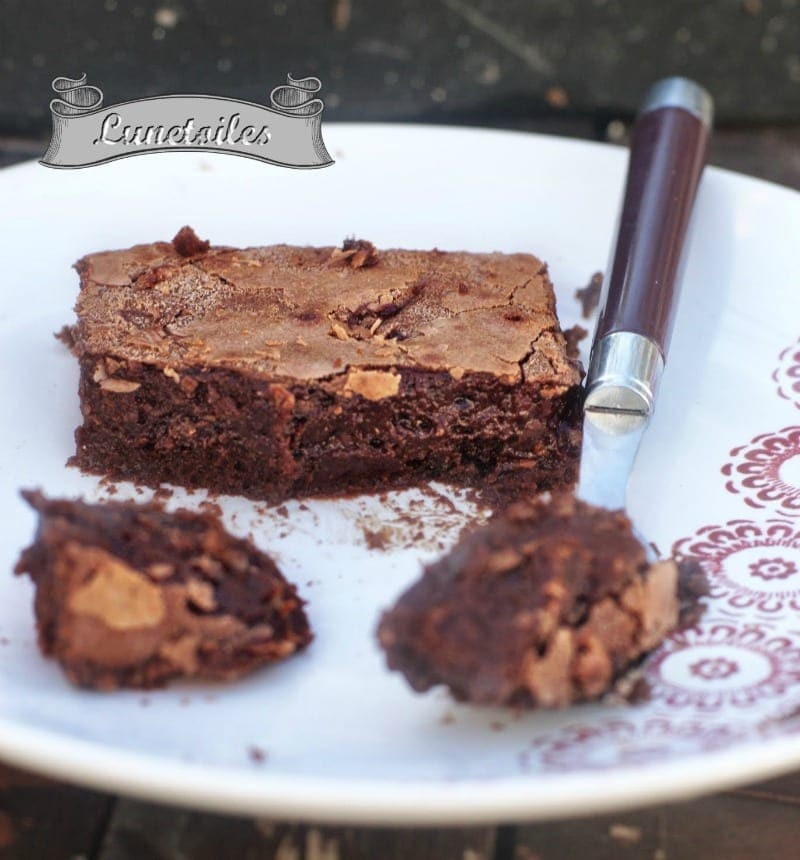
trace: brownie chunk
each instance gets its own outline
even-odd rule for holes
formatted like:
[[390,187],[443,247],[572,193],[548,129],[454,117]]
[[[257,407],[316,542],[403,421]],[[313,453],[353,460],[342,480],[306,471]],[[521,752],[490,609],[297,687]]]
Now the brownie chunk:
[[457,699],[482,704],[556,708],[601,697],[634,664],[682,621],[697,618],[697,597],[708,589],[703,574],[696,565],[682,572],[672,560],[650,565],[626,515],[587,505],[567,493],[514,504],[483,527],[465,535],[450,553],[425,569],[423,575],[381,619],[377,636],[387,655],[389,667],[402,672],[417,692],[444,683]]
[[553,291],[544,264],[530,254],[481,254],[377,249],[365,240],[347,240],[341,248],[276,246],[244,249],[209,247],[184,227],[175,240],[86,256],[76,264],[82,281],[75,324],[66,339],[81,364],[80,395],[83,423],[76,432],[76,464],[88,471],[152,485],[167,482],[277,502],[291,496],[378,491],[438,480],[514,494],[570,485],[575,481],[580,439],[580,370],[557,323]]
[[41,652],[58,660],[70,681],[80,686],[107,690],[122,687],[156,687],[175,677],[233,679],[304,648],[312,639],[302,601],[271,560],[250,542],[229,535],[215,516],[184,511],[168,514],[156,506],[117,502],[95,505],[66,500],[48,500],[40,492],[24,491],[23,496],[39,514],[39,524],[34,543],[23,551],[14,572],[30,574],[36,587],[35,609]]

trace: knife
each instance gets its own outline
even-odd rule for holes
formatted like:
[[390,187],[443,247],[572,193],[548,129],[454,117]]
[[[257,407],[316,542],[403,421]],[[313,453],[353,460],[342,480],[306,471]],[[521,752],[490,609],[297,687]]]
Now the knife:
[[713,99],[703,87],[687,78],[673,77],[657,81],[647,94],[633,128],[625,189],[611,260],[600,301],[601,310],[593,340],[585,388],[583,438],[577,494],[586,501],[609,509],[624,509],[627,486],[640,441],[650,419],[667,356],[680,289],[682,252],[699,181],[704,167],[713,119]]

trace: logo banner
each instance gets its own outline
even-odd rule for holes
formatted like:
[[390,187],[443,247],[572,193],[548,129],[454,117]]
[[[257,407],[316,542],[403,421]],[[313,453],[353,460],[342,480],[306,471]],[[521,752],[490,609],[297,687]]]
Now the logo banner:
[[322,139],[321,120],[324,104],[317,95],[321,88],[321,81],[313,76],[295,80],[290,74],[287,83],[274,88],[270,94],[270,106],[221,97],[204,95],[169,95],[146,98],[103,108],[103,92],[97,87],[87,83],[85,74],[77,79],[58,77],[51,84],[57,96],[50,101],[53,127],[50,145],[40,163],[53,168],[79,168],[100,164],[118,158],[155,152],[176,151],[220,152],[254,158],[276,165],[294,168],[323,168],[333,163]]

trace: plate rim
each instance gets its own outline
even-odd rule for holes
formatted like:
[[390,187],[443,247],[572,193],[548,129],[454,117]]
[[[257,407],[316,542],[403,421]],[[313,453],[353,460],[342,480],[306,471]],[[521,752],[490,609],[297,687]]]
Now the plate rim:
[[[46,730],[30,728],[25,723],[0,717],[0,759],[8,763],[85,787],[181,806],[240,815],[265,815],[330,823],[462,825],[531,821],[602,813],[679,800],[775,776],[800,766],[800,735],[735,741],[724,749],[681,756],[671,761],[602,770],[587,768],[568,773],[524,771],[513,777],[435,781],[358,778],[306,777],[270,772],[269,762],[249,773],[240,767],[202,765],[131,751]],[[515,129],[497,129],[477,126],[387,122],[342,122],[324,124],[335,133],[399,133],[408,135],[512,137],[610,153],[623,160],[628,148],[611,143]],[[728,180],[758,186],[771,193],[787,194],[793,205],[800,203],[800,191],[784,185],[710,164],[707,170]],[[0,168],[0,178],[42,167],[37,158]],[[604,790],[598,793],[599,776]]]
[[[637,766],[589,769],[566,773],[548,773],[546,779],[534,772],[513,777],[441,781],[301,777],[268,772],[269,763],[247,775],[238,768],[193,764],[115,749],[110,763],[106,745],[73,738],[65,749],[57,733],[34,729],[0,718],[0,756],[5,762],[90,789],[192,809],[236,815],[310,821],[327,824],[465,826],[510,824],[596,815],[680,801],[780,775],[800,763],[800,734],[731,744],[723,749]],[[603,792],[598,792],[597,779],[587,780],[587,775],[602,776]]]
[[[421,132],[425,134],[470,134],[505,137],[532,138],[578,148],[586,147],[609,152],[617,152],[623,158],[630,151],[627,146],[611,142],[521,129],[507,129],[465,124],[438,124],[422,122],[372,121],[345,121],[327,122],[323,126],[336,132],[357,129],[361,131],[379,131],[390,130],[394,133],[404,134]],[[784,184],[740,171],[708,163],[704,172],[763,186],[800,200],[800,190]],[[50,169],[36,157],[0,167],[0,178],[5,174],[40,168]],[[225,159],[228,153],[202,151],[202,156],[214,159]],[[89,166],[94,167],[106,167],[114,161]],[[185,152],[186,156],[197,156],[198,152]],[[161,157],[167,153],[149,153]],[[334,167],[336,160],[325,167]],[[71,171],[80,169],[71,167]]]

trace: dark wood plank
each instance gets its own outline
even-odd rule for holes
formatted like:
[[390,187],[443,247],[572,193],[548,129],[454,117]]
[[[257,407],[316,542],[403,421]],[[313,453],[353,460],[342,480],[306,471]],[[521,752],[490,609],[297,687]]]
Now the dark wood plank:
[[494,828],[449,829],[359,829],[340,830],[339,841],[339,854],[328,857],[315,858],[307,852],[302,860],[392,860],[464,860],[489,860],[493,858],[496,833]]
[[[717,127],[714,131],[709,150],[709,163],[721,167],[782,184],[800,190],[800,125],[791,125],[738,128]],[[617,119],[606,123],[601,136],[610,142],[627,145],[629,141],[630,123]]]
[[736,796],[744,796],[765,799],[781,803],[792,804],[800,806],[800,771],[796,771],[755,785],[733,790],[727,793]]
[[717,129],[712,139],[710,158],[711,163],[789,186],[800,191],[800,126],[777,127],[763,128],[731,129]]
[[105,829],[114,800],[108,796],[52,782],[0,765],[0,860],[72,860],[79,857],[91,858]]
[[[658,852],[663,850],[663,809],[657,808],[625,814],[593,818],[571,819],[524,826],[517,829],[515,849],[509,860],[598,860],[660,860],[676,860],[669,855],[659,858]],[[698,853],[698,859],[704,856]]]
[[327,113],[331,119],[410,119],[470,108],[490,111],[498,104],[530,114],[559,109],[565,102],[588,113],[596,110],[635,111],[648,82],[666,74],[685,74],[703,80],[716,95],[721,117],[738,121],[782,119],[797,116],[799,16],[791,0],[722,0],[666,2],[659,0],[535,0],[437,0],[406,0],[401,4],[376,0],[286,0],[255,3],[245,0],[211,3],[200,0],[40,4],[9,0],[3,4],[0,91],[0,127],[17,132],[50,129],[50,83],[55,76],[88,72],[90,82],[103,88],[107,105],[167,92],[208,92],[261,102],[287,71],[321,76]]
[[[800,125],[743,128],[717,128],[712,139],[709,163],[800,189]],[[541,117],[494,110],[480,113],[467,111],[450,114],[446,117],[427,117],[428,121],[517,130],[584,139],[600,139],[623,144],[628,142],[630,123],[618,119],[609,121],[590,117],[569,114]],[[39,159],[48,145],[45,138],[0,137],[0,167],[31,159]]]
[[574,858],[649,860],[688,860],[699,857],[715,860],[751,860],[793,851],[800,837],[800,773],[688,803],[598,817],[530,825],[517,828],[415,829],[316,827],[201,813],[123,799],[112,809],[112,800],[106,796],[50,782],[28,774],[2,769],[0,773],[0,860],[29,860],[85,857],[89,860],[166,860],[179,857],[189,860],[218,860],[223,845],[226,857],[283,860],[400,860],[407,857],[416,860],[565,860]]
[[743,793],[728,793],[686,803],[600,817],[576,819],[528,826],[518,831],[513,860],[583,860],[590,857],[594,860],[728,860],[759,860],[763,858],[797,857],[800,838],[800,814],[795,803],[783,803],[767,796],[749,796]]
[[724,795],[667,809],[664,836],[667,857],[671,860],[694,860],[699,857],[708,860],[752,860],[758,858],[797,857],[800,837],[800,816],[795,806],[743,797]]
[[224,856],[244,860],[375,860],[491,860],[494,854],[495,828],[447,829],[402,829],[325,827],[282,823],[193,812],[131,800],[119,800],[98,854],[98,860],[152,860],[181,857],[185,860],[219,860],[221,846],[226,847]]
[[47,149],[48,141],[44,138],[0,137],[0,167],[5,167],[20,162],[33,159],[39,160]]

